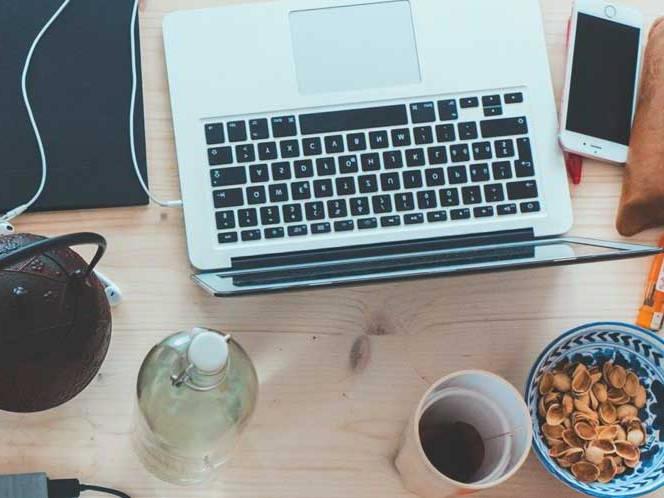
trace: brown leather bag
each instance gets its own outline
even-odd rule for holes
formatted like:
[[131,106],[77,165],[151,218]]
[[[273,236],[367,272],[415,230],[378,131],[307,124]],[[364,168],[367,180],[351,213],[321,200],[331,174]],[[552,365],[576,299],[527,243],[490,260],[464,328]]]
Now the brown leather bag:
[[631,137],[629,159],[625,171],[622,196],[616,223],[619,233],[625,236],[632,236],[644,230],[664,225],[664,18],[660,18],[654,24],[651,30],[644,58],[641,88],[639,100]]

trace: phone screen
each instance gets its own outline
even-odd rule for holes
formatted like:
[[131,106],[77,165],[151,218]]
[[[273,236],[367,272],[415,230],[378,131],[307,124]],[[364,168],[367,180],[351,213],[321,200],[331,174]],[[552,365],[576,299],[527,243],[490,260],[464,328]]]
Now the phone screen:
[[640,35],[640,29],[586,14],[579,13],[578,17],[569,98],[566,128],[570,131],[625,145],[629,144],[634,99],[636,88],[636,76]]

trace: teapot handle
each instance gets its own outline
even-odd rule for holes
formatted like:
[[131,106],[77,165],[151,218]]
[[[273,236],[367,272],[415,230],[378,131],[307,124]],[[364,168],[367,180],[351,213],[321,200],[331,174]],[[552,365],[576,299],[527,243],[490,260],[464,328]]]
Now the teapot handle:
[[8,266],[53,249],[83,245],[96,245],[97,249],[96,253],[90,262],[85,273],[85,277],[89,276],[105,253],[107,246],[106,238],[98,234],[89,232],[83,232],[43,239],[35,242],[11,252],[0,255],[0,268]]

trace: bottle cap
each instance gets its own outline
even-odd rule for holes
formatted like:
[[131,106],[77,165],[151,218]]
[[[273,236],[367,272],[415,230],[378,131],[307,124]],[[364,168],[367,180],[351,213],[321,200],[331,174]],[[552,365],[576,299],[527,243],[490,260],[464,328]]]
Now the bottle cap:
[[227,340],[223,335],[209,331],[204,331],[195,336],[190,345],[188,351],[189,361],[200,371],[206,373],[216,373],[222,370],[226,364],[228,359],[229,351]]

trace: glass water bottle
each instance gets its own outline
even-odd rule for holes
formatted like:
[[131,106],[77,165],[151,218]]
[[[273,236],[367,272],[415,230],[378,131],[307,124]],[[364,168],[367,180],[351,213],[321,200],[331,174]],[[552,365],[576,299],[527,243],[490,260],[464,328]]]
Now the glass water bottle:
[[169,337],[152,349],[144,361],[139,373],[137,384],[137,410],[134,434],[134,444],[139,457],[147,469],[157,477],[170,483],[183,485],[196,484],[214,478],[220,466],[227,460],[234,449],[254,410],[258,391],[257,375],[250,359],[240,345],[229,336],[206,329],[195,329],[189,332],[181,332]]

